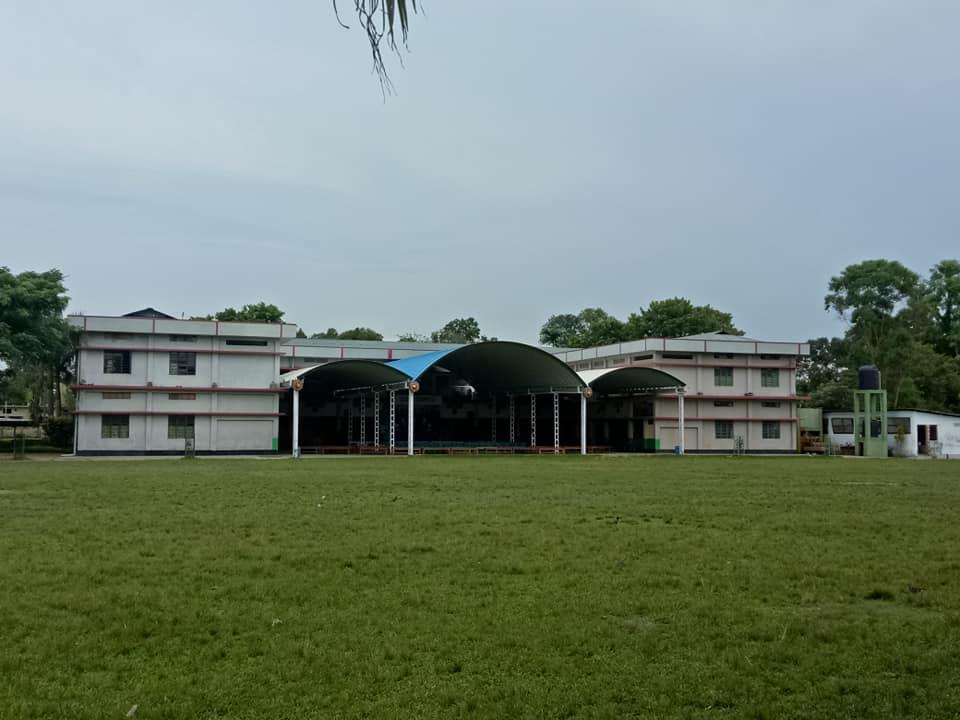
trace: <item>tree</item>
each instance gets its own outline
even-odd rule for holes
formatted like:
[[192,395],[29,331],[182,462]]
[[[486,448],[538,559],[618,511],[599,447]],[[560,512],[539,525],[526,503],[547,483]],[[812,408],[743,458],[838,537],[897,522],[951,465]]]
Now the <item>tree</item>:
[[825,309],[833,310],[853,324],[863,321],[871,322],[892,317],[916,294],[921,285],[919,276],[897,261],[879,259],[848,266],[841,275],[832,277],[829,283],[829,292],[825,298]]
[[311,339],[337,339],[339,336],[338,331],[332,327],[321,333],[315,333],[310,336]]
[[[417,0],[354,0],[354,10],[363,29],[367,36],[372,55],[374,72],[378,75],[383,91],[389,91],[392,87],[382,56],[381,42],[386,36],[389,49],[399,54],[399,49],[396,41],[395,28],[399,25],[403,45],[406,46],[408,36],[410,11],[417,12]],[[337,0],[333,0],[334,11],[338,21],[342,27],[349,29],[340,16],[337,4]]]
[[339,332],[338,339],[355,340],[365,340],[380,341],[383,339],[383,335],[367,327],[357,327],[340,333]]
[[624,340],[624,323],[600,308],[586,308],[580,312],[578,317],[583,326],[581,337],[582,347],[591,347],[616,343]]
[[274,323],[281,322],[284,314],[276,305],[260,302],[258,303],[245,305],[238,311],[232,308],[228,308],[216,314],[215,319],[223,321],[268,322]]
[[543,344],[559,347],[589,347],[617,343],[624,339],[624,323],[600,308],[585,308],[576,315],[564,314],[551,316],[541,328],[540,339]]
[[743,335],[743,332],[734,326],[732,315],[714,308],[709,305],[695,305],[686,298],[675,297],[670,299],[652,301],[646,310],[641,309],[640,313],[633,313],[628,317],[625,328],[626,337],[631,340],[649,337],[658,337],[671,338],[710,332],[719,332],[735,335]]
[[960,359],[960,260],[943,260],[932,268],[927,285],[927,298],[933,310],[933,321],[935,325],[935,334],[932,339],[934,345],[939,352]]
[[268,322],[272,323],[281,322],[285,313],[275,305],[261,302],[245,305],[239,310],[229,307],[212,315],[190,317],[193,320],[207,320],[253,322]]
[[62,317],[68,302],[62,273],[55,269],[40,273],[29,271],[15,275],[6,267],[0,267],[0,359],[9,364],[19,361],[33,362],[50,360],[52,355],[58,355],[68,337],[67,325]]
[[305,332],[300,328],[299,327],[295,336],[298,339],[303,339],[307,338],[307,336]]
[[918,275],[896,261],[878,259],[848,266],[841,275],[831,278],[828,293],[825,298],[825,309],[834,311],[851,324],[845,336],[850,343],[849,358],[857,364],[875,364],[881,370],[890,399],[891,407],[897,407],[910,371],[910,362],[919,335],[917,326],[926,314],[921,311],[923,303],[923,285]]
[[68,301],[61,271],[55,269],[40,273],[29,271],[15,275],[7,267],[0,267],[0,362],[7,366],[2,370],[4,392],[16,391],[19,400],[29,402],[35,418],[59,414],[63,404],[62,388],[68,382],[73,356],[73,336],[63,317]]
[[810,405],[831,410],[841,410],[850,409],[852,402],[852,391],[856,388],[857,376],[855,369],[849,366],[849,345],[845,339],[820,337],[809,341],[810,355],[800,360],[797,373],[797,389],[800,394],[807,394],[811,396]]
[[466,318],[458,318],[450,321],[439,330],[435,331],[431,334],[431,341],[435,343],[467,344],[474,343],[487,338],[482,338],[480,328],[478,322],[472,317]]
[[401,342],[406,342],[423,343],[430,342],[430,338],[425,335],[417,333],[408,332],[399,334],[397,339]]
[[541,328],[539,337],[542,344],[554,347],[582,347],[581,343],[584,332],[584,323],[579,315],[568,313],[550,316]]

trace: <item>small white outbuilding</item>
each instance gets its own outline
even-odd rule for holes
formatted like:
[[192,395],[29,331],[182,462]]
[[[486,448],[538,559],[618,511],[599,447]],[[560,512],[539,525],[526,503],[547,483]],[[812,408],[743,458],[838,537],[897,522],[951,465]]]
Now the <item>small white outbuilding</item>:
[[[888,411],[888,445],[893,455],[908,457],[926,456],[960,458],[960,415],[914,409]],[[826,437],[833,445],[841,447],[854,446],[854,417],[852,411],[824,412],[824,422],[826,426]]]

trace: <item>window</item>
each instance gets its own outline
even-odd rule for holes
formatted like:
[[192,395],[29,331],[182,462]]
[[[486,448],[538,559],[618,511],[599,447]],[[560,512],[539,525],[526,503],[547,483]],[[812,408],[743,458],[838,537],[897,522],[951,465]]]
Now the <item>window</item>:
[[853,418],[846,417],[831,418],[832,432],[835,434],[853,434],[854,430]]
[[103,415],[101,418],[101,438],[110,438],[125,439],[129,438],[129,415]]
[[928,425],[928,439],[930,442],[934,442],[938,441],[938,425]]
[[637,355],[632,357],[632,362],[638,362],[646,360],[652,359],[653,355],[652,353],[645,353],[647,354]]
[[762,387],[779,387],[780,383],[780,373],[779,369],[773,368],[763,368],[761,371],[761,383]]
[[781,359],[781,355],[777,354],[761,354],[759,358],[766,360],[776,360]]
[[734,402],[732,401],[714,401],[714,407],[734,407]]
[[131,374],[131,355],[130,351],[104,351],[103,373],[108,374]]
[[888,434],[896,435],[898,428],[902,427],[904,434],[911,434],[911,422],[910,418],[902,418],[888,417]]
[[781,408],[781,403],[777,401],[763,401],[760,405],[764,408]]
[[196,399],[196,393],[168,393],[168,399],[174,401],[190,401]]
[[733,368],[726,367],[714,368],[714,380],[715,386],[733,386]]
[[108,400],[125,399],[130,399],[132,393],[128,392],[102,392],[102,399]]
[[733,439],[733,421],[715,421],[715,439]]
[[196,352],[171,352],[169,355],[169,375],[196,375]]
[[693,360],[694,358],[692,354],[684,353],[677,353],[666,352],[662,353],[662,359],[676,359]]
[[169,337],[170,341],[175,342],[188,342],[193,343],[197,342],[197,336],[193,335],[170,335]]
[[776,421],[764,421],[762,425],[762,439],[780,439],[780,423]]
[[225,344],[229,346],[231,345],[236,346],[268,346],[268,340],[246,339],[233,339],[226,339]]
[[715,354],[712,356],[716,359],[733,359],[736,357],[732,354],[713,353]]
[[168,439],[194,439],[195,419],[193,415],[170,415],[168,418]]

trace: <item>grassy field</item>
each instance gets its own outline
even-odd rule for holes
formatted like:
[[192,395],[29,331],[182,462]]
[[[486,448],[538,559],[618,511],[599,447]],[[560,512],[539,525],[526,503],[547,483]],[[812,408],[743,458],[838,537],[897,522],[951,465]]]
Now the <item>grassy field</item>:
[[508,458],[0,462],[0,718],[251,718],[390,717],[929,718],[960,717],[960,463],[796,458],[512,457]]

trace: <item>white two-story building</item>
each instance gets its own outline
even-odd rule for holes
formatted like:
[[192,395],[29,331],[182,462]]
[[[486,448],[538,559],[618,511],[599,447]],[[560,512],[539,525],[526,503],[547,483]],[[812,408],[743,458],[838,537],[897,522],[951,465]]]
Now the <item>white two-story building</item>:
[[80,331],[77,353],[75,451],[79,454],[183,454],[187,440],[192,440],[198,453],[274,453],[278,448],[281,344],[297,334],[295,324],[179,320],[149,308],[120,317],[71,316],[68,321]]
[[[390,363],[424,354],[455,350],[458,346],[419,343],[297,339],[293,324],[179,320],[149,308],[120,317],[72,316],[69,321],[80,331],[77,359],[75,451],[79,454],[180,454],[191,440],[197,453],[268,453],[290,448],[291,407],[280,377],[284,371],[352,360]],[[587,349],[549,351],[574,369],[584,387],[618,367],[652,367],[669,374],[663,387],[630,392],[599,390],[587,404],[586,430],[590,446],[629,451],[669,451],[679,445],[679,390],[685,397],[684,441],[688,452],[790,453],[797,450],[798,396],[796,389],[797,361],[810,352],[807,344],[774,342],[712,333],[682,338],[652,338]],[[421,397],[418,403],[431,434],[441,439],[487,433],[500,421],[507,426],[506,399],[496,406],[486,397],[464,397],[462,393],[454,397]],[[321,422],[327,405],[348,412],[311,380],[313,391],[302,411],[305,435],[310,436],[310,421]],[[563,437],[576,435],[579,407],[564,395],[558,428]],[[346,420],[325,418],[340,427]],[[518,396],[519,405],[531,399]],[[503,372],[521,372],[518,366]]]
[[[796,393],[797,362],[810,352],[808,343],[772,342],[719,333],[707,333],[682,338],[651,338],[586,349],[557,351],[557,355],[579,372],[631,366],[650,366],[663,370],[685,382],[685,446],[688,451],[714,452],[781,453],[797,452],[798,403],[805,399]],[[591,425],[595,443],[637,450],[668,450],[679,445],[677,394],[668,392],[647,396],[630,396],[601,399],[591,405]]]

